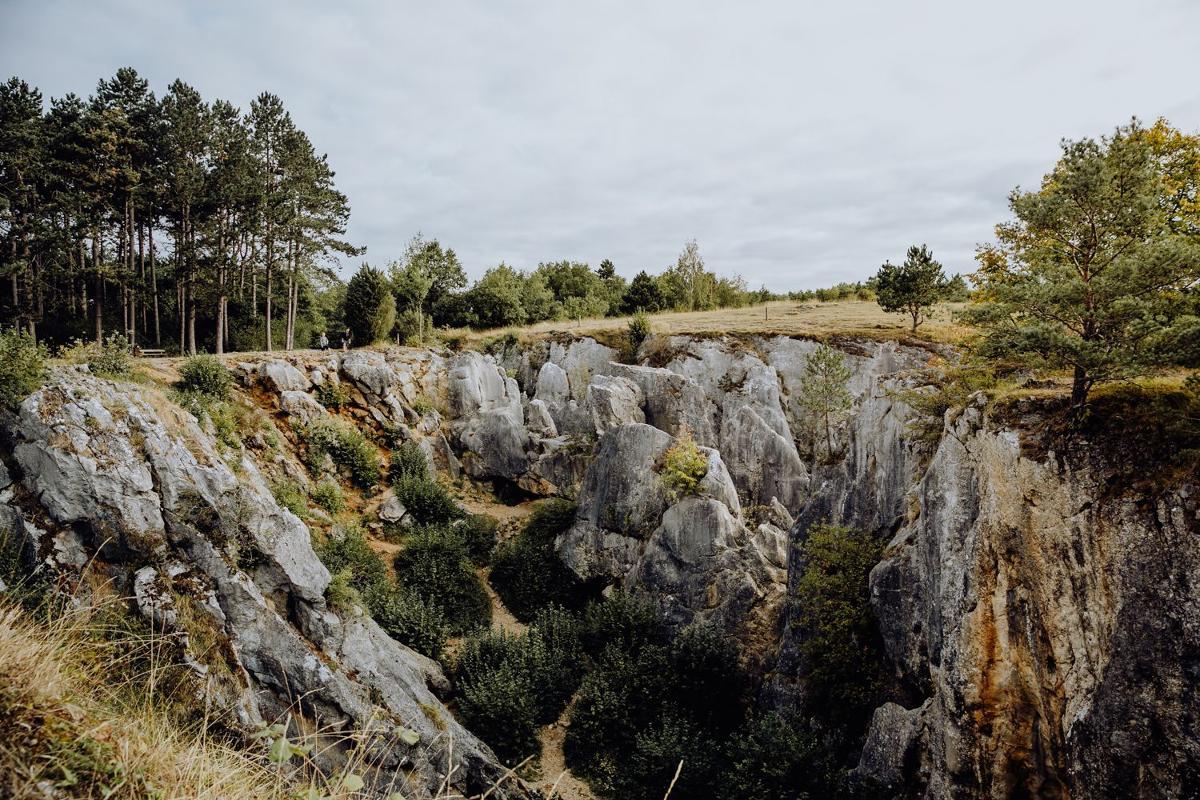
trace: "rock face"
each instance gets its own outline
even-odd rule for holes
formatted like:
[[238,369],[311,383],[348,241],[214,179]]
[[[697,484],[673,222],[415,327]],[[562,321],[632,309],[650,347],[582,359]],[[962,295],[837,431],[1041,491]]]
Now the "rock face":
[[[97,573],[133,597],[142,613],[169,628],[183,624],[175,606],[187,601],[196,611],[193,617],[228,643],[218,654],[183,652],[184,660],[211,680],[218,706],[247,731],[299,712],[317,725],[358,732],[374,754],[367,784],[404,787],[409,796],[430,797],[452,765],[464,792],[480,792],[503,773],[489,750],[458,724],[427,686],[445,683],[437,665],[391,639],[369,618],[339,614],[327,606],[323,595],[331,577],[312,550],[306,525],[276,503],[254,460],[246,454],[224,454],[192,418],[152,390],[110,383],[66,368],[26,400],[3,434],[12,447],[2,460],[16,469],[16,486],[5,489],[0,525],[25,536],[31,565],[83,585],[81,570]],[[335,748],[320,756],[322,765],[334,770],[346,755]],[[505,783],[501,796],[526,797],[528,791],[519,783]],[[27,510],[51,521],[44,532],[28,521]],[[396,733],[404,728],[417,733],[417,744],[409,745]],[[178,631],[186,649],[189,630]],[[204,659],[221,658],[220,670]]]
[[979,405],[954,418],[916,490],[918,516],[899,530],[871,577],[872,597],[890,660],[915,697],[909,711],[891,705],[877,710],[859,770],[891,783],[906,785],[929,797],[1191,797],[1200,791],[1200,740],[1193,734],[1200,719],[1200,702],[1195,691],[1200,673],[1200,511],[1194,484],[1150,497],[1112,495],[1105,465],[1096,461],[1063,468],[1022,458],[1017,432],[989,426]]

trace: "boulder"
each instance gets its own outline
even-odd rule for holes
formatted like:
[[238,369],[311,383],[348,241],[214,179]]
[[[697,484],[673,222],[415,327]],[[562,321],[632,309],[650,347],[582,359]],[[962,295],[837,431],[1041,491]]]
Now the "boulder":
[[610,429],[625,424],[646,422],[643,410],[644,398],[639,386],[627,378],[596,375],[588,386],[586,392],[586,404],[595,434],[602,434]]
[[325,418],[329,416],[328,411],[318,402],[306,392],[289,390],[280,393],[280,408],[300,425],[308,425]]
[[383,353],[362,350],[350,352],[340,358],[340,373],[369,400],[381,401],[390,395],[392,386],[396,381],[396,375],[387,362]]
[[285,391],[306,391],[311,387],[311,383],[304,373],[288,362],[281,360],[269,360],[258,364],[257,371],[259,380],[267,389],[276,393],[281,393]]

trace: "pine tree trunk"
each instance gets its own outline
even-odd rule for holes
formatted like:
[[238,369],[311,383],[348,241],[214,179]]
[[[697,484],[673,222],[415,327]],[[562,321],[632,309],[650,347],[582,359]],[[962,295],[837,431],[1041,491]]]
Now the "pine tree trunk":
[[1085,368],[1081,366],[1075,366],[1074,370],[1071,399],[1072,406],[1077,409],[1082,407],[1086,404],[1090,388],[1090,380],[1087,372]]
[[94,284],[92,301],[94,306],[94,336],[97,343],[103,342],[103,302],[102,291],[103,279],[101,269],[101,247],[98,229],[93,234],[92,244],[93,254],[93,260]]
[[161,337],[159,303],[159,289],[157,281],[156,258],[154,244],[154,226],[152,221],[148,228],[148,244],[150,263],[150,274],[153,303],[153,317],[155,340],[156,347],[161,348]]
[[268,221],[268,233],[266,253],[265,279],[265,351],[272,352],[272,289],[274,246],[270,223]]

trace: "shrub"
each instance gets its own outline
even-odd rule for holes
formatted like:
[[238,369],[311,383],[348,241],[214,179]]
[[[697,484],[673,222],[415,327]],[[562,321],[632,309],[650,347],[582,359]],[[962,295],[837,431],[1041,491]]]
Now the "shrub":
[[674,781],[673,796],[706,800],[715,796],[714,780],[722,765],[721,754],[711,735],[690,720],[669,714],[636,735],[631,754],[616,775],[614,783],[620,797],[632,800],[660,800]]
[[665,644],[668,637],[667,631],[653,603],[648,599],[623,592],[617,592],[607,599],[590,603],[587,607],[582,624],[582,641],[588,653],[597,658],[609,645],[615,645],[621,652],[635,653],[648,646]]
[[554,539],[572,524],[575,516],[575,505],[565,500],[550,500],[540,504],[520,534],[498,547],[493,555],[490,582],[511,612],[521,621],[529,621],[543,607],[554,604],[570,608],[581,607],[584,597],[583,586],[576,576],[559,559],[554,549]]
[[296,482],[285,478],[272,483],[271,490],[278,504],[290,511],[298,517],[303,518],[307,515],[307,498],[302,487]]
[[343,612],[351,611],[356,607],[364,605],[361,593],[353,586],[353,571],[348,567],[331,574],[330,581],[326,588],[325,595],[327,603],[330,607]]
[[118,333],[114,333],[105,338],[102,343],[93,343],[88,360],[89,367],[94,373],[116,377],[124,377],[130,373],[132,362],[132,347],[124,335]]
[[344,497],[341,487],[335,480],[324,480],[311,487],[310,496],[314,503],[329,513],[336,513],[344,507]]
[[626,334],[626,360],[630,363],[635,363],[640,349],[645,340],[650,336],[652,331],[650,319],[647,314],[639,310],[633,315],[628,324]]
[[495,518],[485,514],[469,514],[453,526],[453,531],[460,537],[472,562],[478,565],[487,565],[497,540],[498,522]]
[[393,486],[397,498],[418,523],[426,525],[445,525],[462,517],[464,513],[447,489],[439,482],[430,478],[402,477]]
[[370,547],[362,530],[353,525],[336,529],[330,534],[317,542],[314,548],[318,556],[330,573],[336,575],[344,570],[348,572],[346,583],[366,597],[388,588],[389,582],[386,564]]
[[403,478],[413,478],[427,481],[431,476],[427,458],[424,452],[417,443],[410,440],[401,443],[393,449],[391,454],[389,474],[393,484]]
[[827,797],[839,781],[841,769],[836,756],[842,745],[841,738],[806,720],[771,712],[751,719],[736,733],[730,737],[726,747],[725,764],[717,795],[722,800],[742,800],[749,797],[758,800],[791,800],[796,797]]
[[707,474],[708,458],[700,449],[689,431],[685,428],[680,431],[675,443],[665,452],[659,477],[669,494],[675,498],[684,497],[696,494],[699,490],[699,484]]
[[576,773],[589,779],[593,786],[603,792],[620,796],[620,772],[627,768],[628,754],[634,750],[638,733],[649,728],[662,716],[663,702],[670,679],[666,648],[658,646],[645,647],[636,653],[629,653],[614,645],[605,649],[592,672],[585,677],[575,701],[564,744],[567,765]]
[[349,395],[342,383],[328,380],[317,385],[315,389],[316,398],[324,407],[338,410],[349,403]]
[[45,364],[47,353],[44,346],[36,342],[35,338],[27,332],[16,330],[0,331],[0,406],[14,410],[23,399],[42,385],[46,376]]
[[418,596],[394,586],[389,586],[385,589],[371,592],[365,599],[374,619],[392,638],[433,659],[441,660],[447,634],[447,625],[445,616],[441,609]]
[[351,330],[354,343],[359,346],[370,345],[385,338],[393,328],[396,312],[395,301],[386,277],[382,272],[365,264],[350,280],[347,286],[343,309],[343,317],[347,326]]
[[518,667],[506,667],[483,674],[471,681],[461,685],[458,706],[460,715],[469,729],[489,744],[497,756],[505,763],[514,764],[538,751],[540,744],[533,700],[528,689],[527,680]]
[[459,539],[443,530],[434,529],[421,532],[410,537],[407,546],[394,558],[397,577],[402,586],[425,601],[442,609],[446,616],[448,630],[455,635],[461,635],[489,623],[491,616],[490,602],[469,561],[465,548]]
[[868,579],[870,571],[879,560],[882,548],[870,535],[844,527],[823,524],[812,527],[804,543],[805,569],[798,582],[793,602],[797,620],[803,632],[801,654],[805,660],[810,712],[831,723],[856,728],[864,724],[873,707],[881,677],[879,666],[882,661],[876,642],[874,615],[870,605]]
[[176,384],[176,388],[183,392],[192,392],[218,400],[225,400],[234,381],[233,373],[214,355],[203,354],[187,358],[179,369],[180,379]]
[[311,471],[318,472],[323,456],[327,453],[340,468],[346,470],[355,484],[364,489],[372,488],[381,478],[381,466],[376,449],[356,427],[340,420],[309,425],[301,434],[308,446],[307,463]]
[[[460,705],[465,722],[499,752],[505,750],[513,760],[537,752],[537,741],[527,737],[527,730],[558,719],[581,681],[584,663],[578,636],[578,621],[561,609],[551,609],[540,614],[534,626],[524,634],[512,635],[499,631],[488,631],[468,640],[457,662],[455,673],[464,701]],[[515,726],[495,728],[493,721],[514,710],[521,715]]]

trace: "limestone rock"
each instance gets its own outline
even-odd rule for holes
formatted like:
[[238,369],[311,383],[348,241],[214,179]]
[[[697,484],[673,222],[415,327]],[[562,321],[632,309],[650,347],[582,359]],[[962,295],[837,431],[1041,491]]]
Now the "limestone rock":
[[280,360],[272,360],[259,363],[257,371],[259,379],[269,390],[279,394],[285,391],[307,391],[311,385],[309,379],[298,369],[290,363]]
[[280,408],[292,418],[301,426],[311,424],[329,416],[327,410],[310,395],[305,392],[288,390],[280,393]]

